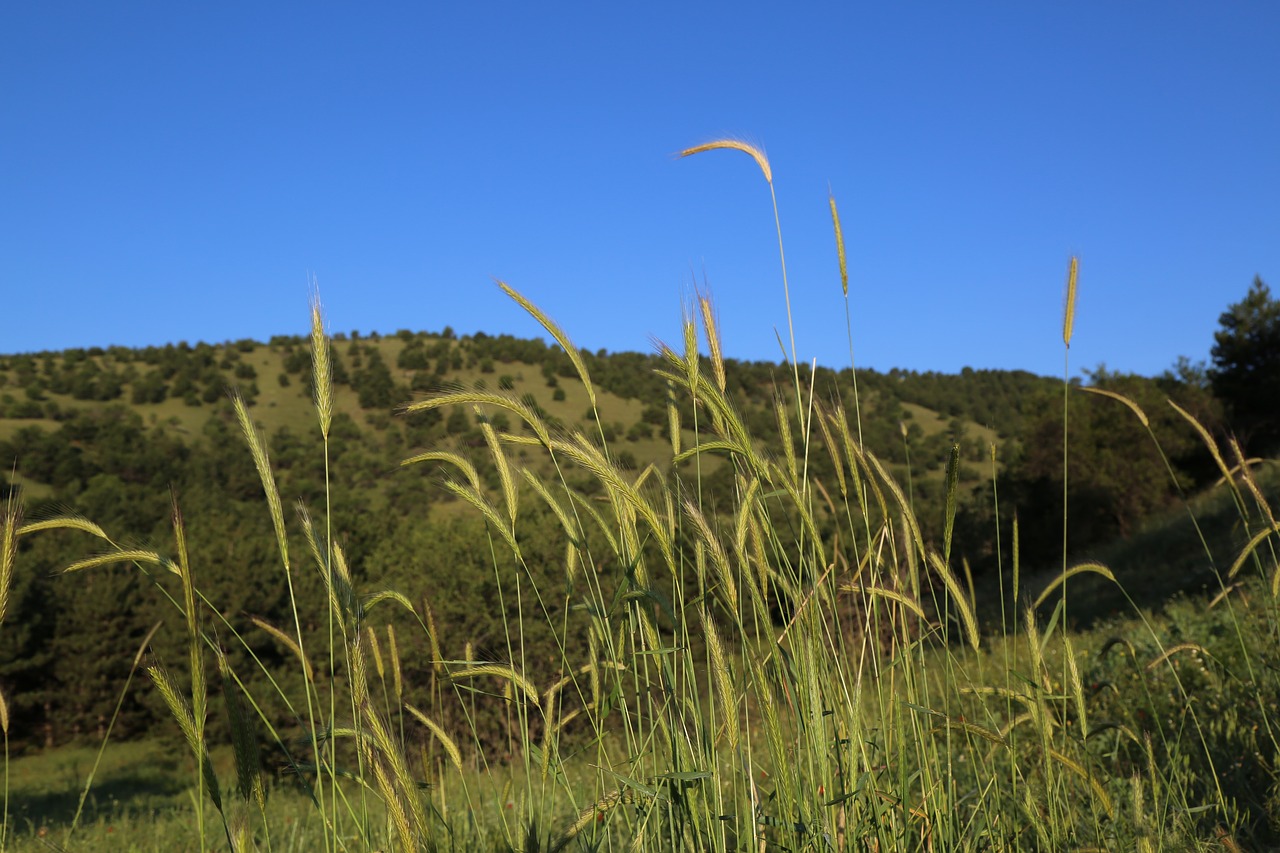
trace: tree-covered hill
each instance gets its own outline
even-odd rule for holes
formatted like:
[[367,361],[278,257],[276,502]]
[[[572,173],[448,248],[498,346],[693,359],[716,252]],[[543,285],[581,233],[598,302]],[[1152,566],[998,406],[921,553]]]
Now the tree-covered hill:
[[[579,430],[602,446],[619,469],[636,477],[651,464],[662,478],[696,477],[705,505],[715,508],[717,491],[735,488],[730,467],[708,454],[670,470],[672,405],[687,448],[708,414],[670,396],[659,354],[578,353],[598,392],[594,408],[569,356],[555,344],[500,335],[456,336],[448,327],[439,333],[339,334],[333,337],[334,419],[327,446],[315,424],[309,339],[297,336],[131,349],[112,347],[0,356],[0,488],[21,500],[27,520],[71,512],[92,519],[121,545],[164,552],[171,547],[176,505],[202,588],[225,619],[224,630],[248,631],[237,655],[256,654],[264,674],[292,653],[270,629],[284,622],[288,596],[259,479],[229,398],[241,394],[265,442],[287,508],[334,532],[353,571],[365,586],[395,588],[424,606],[458,655],[501,658],[502,630],[529,603],[499,598],[484,520],[444,482],[458,473],[447,460],[402,467],[401,462],[425,451],[449,450],[474,465],[481,489],[502,490],[485,431],[528,433],[528,427],[502,409],[455,406],[408,413],[404,404],[453,388],[490,391],[531,407],[554,429]],[[852,372],[820,369],[803,383],[817,409],[843,412],[850,430],[901,482],[928,538],[943,535],[945,469],[955,447],[959,500],[955,547],[979,576],[999,558],[996,534],[1020,518],[1024,563],[1060,557],[1062,381],[1021,372],[966,370],[959,374],[858,371],[856,396]],[[172,578],[144,578],[130,568],[65,576],[57,573],[97,547],[78,533],[25,538],[0,647],[0,671],[17,744],[54,744],[96,733],[111,719],[136,653],[155,624],[175,620]],[[1127,532],[1215,474],[1198,440],[1163,401],[1170,397],[1214,429],[1221,420],[1207,381],[1179,375],[1150,379],[1096,371],[1089,383],[1131,397],[1153,415],[1151,425],[1178,479],[1172,481],[1150,436],[1126,408],[1111,399],[1070,391],[1072,548],[1082,551]],[[728,360],[724,366],[726,392],[762,454],[786,456],[778,412],[796,410],[789,367]],[[565,554],[551,551],[556,517],[532,509],[518,527],[527,566],[560,565]],[[809,434],[787,427],[794,451],[823,483],[837,481],[823,431],[812,425]],[[164,712],[152,692],[126,692],[115,735],[141,734]],[[554,601],[538,603],[553,617],[533,620],[523,642],[532,668],[553,659]],[[318,575],[310,570],[297,572],[295,593],[307,612],[324,612]],[[180,632],[159,632],[149,646],[160,661],[180,656]],[[557,473],[582,494],[587,513],[599,480],[568,468]],[[405,661],[431,661],[431,649],[401,648]],[[303,565],[310,545],[300,536],[290,547]],[[411,674],[431,684],[433,667],[424,662]],[[288,710],[264,709],[284,720]]]

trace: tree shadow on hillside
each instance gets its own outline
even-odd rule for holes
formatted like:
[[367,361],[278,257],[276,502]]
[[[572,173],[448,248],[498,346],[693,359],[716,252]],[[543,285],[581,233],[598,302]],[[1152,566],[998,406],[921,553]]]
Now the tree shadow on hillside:
[[[1228,504],[1197,511],[1197,519],[1204,541],[1185,515],[1172,514],[1128,538],[1117,540],[1089,554],[1073,555],[1070,566],[1093,561],[1109,568],[1117,579],[1114,584],[1098,574],[1083,573],[1067,580],[1068,620],[1073,629],[1088,630],[1110,619],[1131,615],[1137,610],[1159,614],[1173,600],[1180,597],[1211,599],[1222,591],[1227,571],[1248,537],[1234,507]],[[1059,577],[1061,567],[1041,572],[1023,582],[1032,599]],[[1054,590],[1037,612],[1048,618],[1060,599],[1061,590]],[[1234,581],[1256,576],[1256,572],[1244,571]]]
[[[174,807],[177,798],[186,788],[186,781],[139,768],[137,773],[116,774],[110,779],[95,783],[86,799],[80,821],[82,825],[103,817],[124,812],[155,811]],[[53,828],[69,825],[74,818],[81,794],[79,789],[65,788],[60,790],[32,792],[14,791],[10,795],[9,815],[14,824]]]
[[[183,794],[191,783],[191,774],[181,769],[181,762],[170,750],[135,744],[108,755],[95,774],[80,815],[81,825],[127,813],[152,813],[183,806]],[[44,827],[52,830],[70,825],[76,814],[83,793],[96,759],[83,748],[72,746],[34,755],[11,767],[9,797],[9,815],[14,827]]]

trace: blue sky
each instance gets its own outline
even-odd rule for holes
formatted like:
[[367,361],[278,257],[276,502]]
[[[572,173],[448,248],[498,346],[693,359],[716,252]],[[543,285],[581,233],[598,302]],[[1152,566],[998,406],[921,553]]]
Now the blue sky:
[[677,160],[680,149],[729,134],[764,146],[772,163],[787,254],[799,357],[839,368],[850,361],[827,195],[836,194],[848,248],[854,352],[858,366],[957,372],[962,366],[1062,371],[1061,314],[1068,257],[1082,258],[1072,366],[1159,374],[1179,356],[1207,359],[1219,313],[1245,294],[1255,273],[1280,289],[1280,5],[1272,3],[1093,2],[920,2],[901,3],[387,4],[15,4],[6,10],[0,37],[0,352],[242,338],[306,332],[309,279],[315,277],[333,330],[453,329],[534,336],[541,330],[493,285],[499,277],[545,308],[581,347],[648,351],[651,338],[678,339],[682,300],[704,284],[715,298],[728,356],[777,361],[787,323],[768,187],[748,156],[726,150]]

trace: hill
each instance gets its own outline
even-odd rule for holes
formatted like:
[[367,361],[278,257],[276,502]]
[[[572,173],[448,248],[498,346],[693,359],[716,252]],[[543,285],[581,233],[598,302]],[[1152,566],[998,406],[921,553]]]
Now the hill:
[[[178,344],[134,350],[118,347],[0,356],[0,440],[7,440],[5,460],[16,463],[29,497],[40,498],[70,483],[69,471],[57,472],[31,451],[36,429],[50,435],[68,422],[119,407],[139,417],[144,425],[186,445],[198,444],[212,419],[226,419],[228,391],[243,395],[258,425],[269,435],[311,430],[308,341],[300,337],[278,336],[265,344],[248,340],[215,344]],[[459,338],[447,329],[437,334],[402,330],[393,335],[335,335],[335,412],[347,416],[366,444],[421,448],[442,440],[476,443],[473,415],[461,411],[440,424],[398,415],[404,403],[449,386],[498,391],[532,403],[563,426],[580,425],[592,416],[569,360],[556,344],[481,334]],[[937,479],[953,443],[960,443],[973,462],[984,460],[990,442],[1016,439],[1022,428],[1025,402],[1056,385],[1055,381],[1023,372],[967,370],[956,377],[931,373],[858,371],[866,442],[904,471],[908,456]],[[583,353],[594,381],[603,391],[598,409],[606,439],[624,438],[637,466],[657,460],[666,441],[665,383],[653,372],[662,364],[658,355]],[[789,393],[776,364],[726,361],[727,376],[744,415],[762,438],[777,435],[771,415],[775,396]],[[817,392],[829,399],[853,399],[851,373],[818,369]],[[977,481],[981,476],[966,469],[966,479]]]
[[[174,504],[193,521],[184,534],[210,600],[217,601],[227,623],[281,624],[293,593],[304,602],[325,594],[317,572],[302,573],[292,594],[278,571],[270,519],[262,510],[262,487],[230,402],[229,390],[241,395],[264,438],[284,502],[310,524],[333,530],[354,573],[369,582],[428,599],[439,628],[483,651],[500,645],[512,612],[498,612],[483,520],[449,482],[472,469],[479,488],[498,494],[506,486],[488,445],[488,430],[529,435],[529,428],[502,408],[453,406],[408,413],[404,404],[453,388],[495,392],[535,410],[550,426],[591,436],[619,469],[634,476],[647,469],[675,484],[687,479],[708,507],[728,506],[736,483],[723,458],[704,453],[672,470],[671,406],[685,447],[707,426],[708,413],[670,398],[661,355],[578,353],[598,392],[593,407],[568,355],[555,344],[503,335],[458,336],[445,331],[333,336],[333,427],[323,442],[312,407],[310,346],[304,337],[129,349],[113,348],[0,356],[0,456],[29,519],[71,512],[93,519],[117,542],[165,553],[172,545]],[[1062,382],[1022,372],[964,370],[961,374],[858,371],[856,406],[852,373],[818,369],[812,380],[814,406],[844,413],[849,431],[903,484],[925,536],[936,542],[943,535],[947,460],[954,458],[957,483],[956,547],[979,577],[1002,557],[994,536],[1020,514],[1025,560],[1049,559],[1057,534],[1040,534],[1060,523],[1060,479],[1053,483],[1053,407],[1061,402]],[[52,574],[84,556],[94,545],[68,532],[25,543],[10,609],[18,617],[0,636],[0,674],[11,700],[15,741],[49,745],[93,733],[111,716],[133,652],[156,622],[172,618],[171,606],[128,571],[54,580]],[[1087,470],[1073,475],[1103,512],[1082,548],[1116,533],[1109,502],[1120,505],[1137,478],[1114,470],[1118,464],[1160,464],[1135,451],[1134,424],[1120,405],[1079,395],[1071,415]],[[726,393],[764,456],[787,456],[778,412],[794,412],[790,372],[776,364],[728,361],[724,365]],[[547,480],[560,475],[590,514],[600,481],[545,454],[518,450],[519,460]],[[836,483],[839,453],[817,450],[831,438],[816,427],[808,437],[787,425],[793,457],[803,459],[815,482]],[[519,519],[522,548],[548,565],[563,561],[564,553],[548,551],[559,523],[550,511],[530,510]],[[145,731],[164,709],[146,695],[125,699],[116,736]],[[1102,373],[1100,379],[1136,397],[1188,389]],[[266,663],[287,653],[263,626],[250,645]],[[1146,503],[1116,511],[1149,514],[1169,504],[1167,483]],[[551,655],[552,633],[532,628],[524,647]],[[153,642],[156,655],[180,654],[172,636]],[[400,463],[425,451],[446,452],[407,469]],[[312,543],[294,533],[292,554],[307,555]],[[822,518],[817,533],[833,536],[834,519]],[[996,492],[1015,496],[995,512]],[[104,641],[114,647],[109,661],[101,664]],[[1181,465],[1187,447],[1179,444],[1172,456]],[[173,595],[169,578],[150,579]]]

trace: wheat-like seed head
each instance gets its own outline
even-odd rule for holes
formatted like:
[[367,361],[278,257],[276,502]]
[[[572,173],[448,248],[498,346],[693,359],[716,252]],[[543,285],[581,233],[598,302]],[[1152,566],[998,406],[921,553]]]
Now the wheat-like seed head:
[[1035,614],[1035,606],[1024,609],[1024,632],[1031,658],[1032,677],[1038,682],[1045,678],[1039,629]]
[[277,544],[287,573],[289,567],[288,541],[278,487],[270,467],[270,461],[265,442],[251,419],[246,403],[239,394],[234,394],[232,399],[237,419],[252,456],[264,490],[277,539]]
[[833,222],[843,294],[847,299],[848,293],[848,278],[845,247],[842,230],[835,199],[833,194],[829,194],[829,203]]
[[681,423],[679,411],[675,401],[674,382],[667,380],[667,407],[669,434],[673,455],[679,455],[681,447]]
[[684,356],[681,364],[685,373],[686,382],[696,398],[697,394],[697,380],[699,372],[699,354],[698,350],[696,325],[691,308],[682,312],[682,335],[684,347]]
[[721,639],[713,619],[705,606],[700,611],[704,633],[711,656],[713,679],[721,699],[723,718],[723,729],[731,750],[736,750],[738,746],[739,734],[737,699],[733,686],[733,677]]
[[473,409],[491,453],[503,490],[509,518],[512,525],[516,522],[518,507],[518,492],[516,483],[511,473],[509,464],[499,442],[496,432],[488,419],[483,417],[483,410],[476,405]]
[[920,605],[906,594],[900,591],[886,587],[861,585],[857,583],[851,582],[841,586],[842,590],[861,594],[865,597],[880,597],[896,602],[922,620],[927,620],[927,614]]
[[243,802],[255,802],[260,811],[265,808],[266,794],[262,778],[260,754],[250,721],[246,714],[225,654],[220,647],[215,646],[214,651],[224,699],[228,712],[237,777],[237,788]]
[[1196,430],[1204,444],[1208,448],[1224,479],[1232,489],[1236,491],[1236,486],[1230,470],[1224,460],[1216,442],[1205,427],[1191,414],[1170,399],[1166,398],[1166,402]]
[[20,518],[20,509],[16,501],[11,497],[6,506],[3,515],[0,519],[0,624],[5,620],[10,587],[16,558],[16,542]]
[[156,664],[147,667],[146,671],[157,687],[192,749],[198,752],[202,745],[198,739],[189,707],[181,694],[173,683],[166,670]]
[[250,621],[294,653],[303,667],[304,674],[308,683],[314,683],[314,668],[296,639],[273,625],[258,617],[250,617]]
[[183,734],[191,750],[201,767],[206,790],[218,810],[222,810],[221,794],[217,778],[208,754],[207,747],[203,739],[203,728],[198,726],[190,708],[166,671],[158,666],[149,666],[146,671],[156,686]]
[[311,303],[311,341],[313,368],[314,399],[323,437],[328,439],[332,418],[332,374],[328,339],[324,332],[323,316],[318,294],[314,294]]
[[1064,344],[1069,347],[1072,336],[1077,293],[1078,257],[1072,256],[1070,260],[1066,291],[1064,314],[1063,336]]
[[373,655],[375,667],[377,673],[380,681],[385,681],[385,665],[377,635],[373,626],[366,626],[367,643]]
[[398,703],[402,701],[403,687],[403,678],[396,634],[393,625],[387,623],[385,627],[388,638],[388,652],[392,667],[394,692]]
[[129,562],[142,563],[164,569],[176,574],[180,574],[177,565],[161,556],[157,552],[141,550],[116,550],[108,553],[87,558],[75,562],[62,569],[62,573],[69,574],[119,562]]
[[727,602],[730,612],[736,612],[738,605],[737,585],[721,540],[712,529],[704,514],[692,500],[686,500],[683,506],[684,512],[701,536],[702,542],[711,556],[711,561],[720,581],[720,587]]
[[831,413],[819,406],[817,421],[834,468],[841,496],[847,496],[848,492],[845,470],[839,446],[830,425]]
[[1069,636],[1064,634],[1065,655],[1069,671],[1069,683],[1076,708],[1079,725],[1080,736],[1087,739],[1089,733],[1087,713],[1083,692],[1083,686],[1079,671],[1075,652]]
[[1098,562],[1084,562],[1068,569],[1054,577],[1036,599],[1033,605],[1034,608],[1039,608],[1052,594],[1059,587],[1065,587],[1066,581],[1075,576],[1084,573],[1096,574],[1113,583],[1117,583],[1116,578],[1109,568]]
[[466,477],[468,482],[474,489],[479,490],[481,486],[477,469],[470,461],[456,453],[448,451],[430,451],[406,459],[401,462],[401,466],[406,466],[414,464],[434,461],[450,463],[459,469]]
[[1114,808],[1110,796],[1099,781],[1096,773],[1092,773],[1087,770],[1076,760],[1055,749],[1050,748],[1048,752],[1049,756],[1058,762],[1088,784],[1096,800],[1103,808],[1109,817],[1114,816]]
[[1020,538],[1018,517],[1015,510],[1012,526],[1012,600],[1015,607],[1018,601],[1020,576]]
[[509,411],[527,423],[544,446],[551,446],[550,430],[541,417],[523,402],[497,394],[471,391],[456,391],[437,395],[405,406],[403,411],[407,413],[431,410],[451,405],[476,405],[491,406]]
[[339,616],[339,623],[345,633],[345,626],[349,623],[356,628],[361,618],[361,607],[355,596],[355,592],[352,585],[350,572],[343,549],[339,543],[334,542],[332,546],[332,569],[326,576],[326,581],[330,588],[331,599],[341,606],[342,612]]
[[705,295],[700,295],[698,299],[705,332],[708,342],[714,376],[717,385],[722,393],[726,390],[726,374],[720,339],[710,298]]
[[476,489],[449,479],[443,486],[449,491],[466,501],[482,513],[485,517],[495,528],[517,559],[521,558],[522,553],[515,537],[514,531],[507,519],[500,515],[496,507]]
[[540,309],[512,287],[499,279],[496,284],[540,323],[552,336],[570,359],[583,384],[592,407],[596,406],[596,394],[585,365],[579,352],[562,328]]
[[486,676],[496,677],[519,689],[526,699],[535,707],[541,707],[542,698],[531,680],[511,666],[503,664],[478,664],[451,673],[451,678],[456,681]]
[[1137,403],[1126,397],[1118,393],[1107,390],[1094,387],[1080,386],[1078,390],[1111,398],[1116,400],[1127,406],[1137,417],[1144,427],[1149,427],[1149,419],[1145,413]]
[[191,671],[191,686],[193,717],[198,731],[202,736],[206,720],[207,693],[202,652],[203,647],[196,605],[194,583],[189,561],[183,520],[175,497],[172,502],[172,520],[177,558],[176,562],[183,592],[183,609],[187,625]]
[[725,149],[739,150],[751,156],[756,162],[768,183],[772,185],[772,171],[768,160],[762,149],[745,142],[733,139],[720,139],[689,148],[680,152],[680,157],[685,157],[710,150]]
[[111,543],[111,539],[100,526],[86,519],[75,516],[61,516],[54,518],[31,522],[23,525],[17,529],[17,535],[22,536],[43,530],[64,529],[73,529],[85,532]]
[[377,789],[386,807],[389,817],[389,821],[394,827],[400,841],[402,852],[409,853],[415,849],[412,830],[406,809],[392,780],[392,771],[385,766],[385,762],[374,758],[372,762]]
[[783,402],[780,395],[775,393],[774,400],[774,408],[779,431],[779,442],[783,450],[788,475],[792,483],[799,481],[798,466],[787,406]]
[[443,728],[429,718],[421,711],[412,705],[406,704],[405,709],[427,727],[433,736],[442,746],[454,766],[459,772],[463,770],[460,751],[454,740],[447,734]]
[[428,599],[424,596],[422,604],[428,638],[431,650],[433,667],[437,673],[443,672],[445,668],[439,637],[434,618]]
[[1253,497],[1256,504],[1272,526],[1276,526],[1276,519],[1269,503],[1261,491],[1237,439],[1233,437],[1229,439],[1229,444],[1237,464],[1232,470],[1239,471],[1242,479]]
[[1200,645],[1192,642],[1185,642],[1176,645],[1165,650],[1147,664],[1145,668],[1149,671],[1153,670],[1176,654],[1189,651],[1201,656],[1208,658],[1212,657],[1206,648]]
[[943,582],[956,605],[962,626],[964,630],[968,641],[973,649],[979,648],[980,639],[976,621],[973,611],[972,603],[962,590],[957,581],[939,555],[931,550],[928,555],[929,562]]

